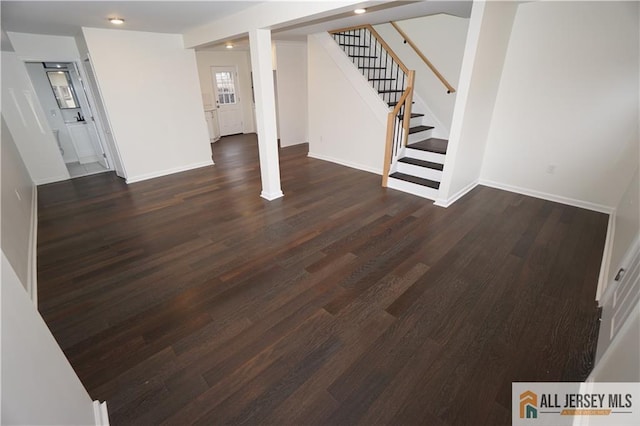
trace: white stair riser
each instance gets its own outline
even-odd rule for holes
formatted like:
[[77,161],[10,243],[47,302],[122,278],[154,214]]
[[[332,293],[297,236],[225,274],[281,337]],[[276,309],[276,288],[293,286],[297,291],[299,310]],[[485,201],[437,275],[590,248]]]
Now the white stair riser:
[[409,144],[421,141],[427,139],[431,138],[432,136],[433,129],[430,129],[430,130],[409,134],[408,140],[408,144]]
[[435,163],[444,164],[445,160],[445,154],[439,154],[431,152],[414,149],[410,148],[406,148],[404,156],[411,158],[414,158],[426,161],[434,162]]
[[432,200],[436,200],[438,197],[438,190],[409,182],[402,180],[389,177],[387,184],[388,187],[394,189]]
[[410,119],[410,127],[417,127],[415,126],[423,125],[423,117],[415,117]]
[[442,178],[442,171],[437,170],[425,167],[414,165],[401,162],[397,162],[397,171],[406,174],[423,178],[435,181],[440,182]]

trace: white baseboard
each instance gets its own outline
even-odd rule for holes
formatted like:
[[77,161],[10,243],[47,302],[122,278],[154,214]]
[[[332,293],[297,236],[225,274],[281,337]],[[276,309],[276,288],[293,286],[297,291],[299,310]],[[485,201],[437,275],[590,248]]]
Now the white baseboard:
[[96,426],[109,426],[109,419],[108,414],[107,405],[106,401],[101,403],[97,400],[93,400],[93,405],[95,421]]
[[36,308],[38,308],[37,275],[37,242],[38,220],[38,198],[37,187],[34,185],[32,192],[30,225],[28,246],[27,273],[27,286],[29,295]]
[[305,140],[301,141],[297,141],[285,143],[280,139],[280,148],[284,148],[294,146],[304,144],[309,142]]
[[262,191],[260,196],[265,199],[269,201],[270,201],[283,197],[284,195],[282,191],[278,191],[271,193],[263,191]]
[[465,195],[472,190],[479,184],[477,180],[470,183],[452,196],[446,199],[439,199],[434,202],[434,205],[447,208],[453,204]]
[[602,306],[603,296],[607,288],[609,275],[612,251],[613,251],[613,241],[615,233],[615,212],[612,212],[609,216],[604,248],[601,263],[595,300],[598,302],[599,306]]
[[365,165],[344,160],[320,154],[309,152],[308,157],[330,162],[368,172],[373,173],[378,175],[382,175],[382,170]]
[[608,206],[570,198],[557,195],[534,190],[506,184],[484,179],[480,179],[478,184],[490,187],[533,197],[547,200],[590,210],[603,213],[610,214],[614,212],[615,208]]
[[189,165],[158,171],[141,175],[126,178],[126,183],[129,184],[142,181],[164,176],[195,169],[203,167],[210,166],[214,164],[212,160],[209,160],[204,162],[191,164]]
[[40,179],[33,182],[37,185],[42,185],[68,180],[70,179],[70,174],[69,176],[68,171],[66,175],[62,175],[51,177]]

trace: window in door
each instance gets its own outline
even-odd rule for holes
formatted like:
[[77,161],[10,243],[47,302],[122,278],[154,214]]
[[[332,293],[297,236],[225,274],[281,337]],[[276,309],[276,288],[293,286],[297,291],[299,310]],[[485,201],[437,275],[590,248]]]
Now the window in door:
[[215,73],[215,77],[218,97],[218,101],[220,105],[227,105],[236,103],[236,91],[234,77],[233,73],[228,71],[219,71]]

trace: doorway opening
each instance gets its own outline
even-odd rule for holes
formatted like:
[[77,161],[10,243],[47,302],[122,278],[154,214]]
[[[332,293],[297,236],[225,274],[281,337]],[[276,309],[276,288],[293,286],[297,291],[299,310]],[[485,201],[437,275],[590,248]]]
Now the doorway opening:
[[113,169],[108,160],[107,154],[96,125],[93,112],[89,103],[81,77],[76,64],[71,62],[26,62],[26,67],[38,98],[42,106],[59,148],[60,154],[66,166],[71,178],[85,176],[109,171]]

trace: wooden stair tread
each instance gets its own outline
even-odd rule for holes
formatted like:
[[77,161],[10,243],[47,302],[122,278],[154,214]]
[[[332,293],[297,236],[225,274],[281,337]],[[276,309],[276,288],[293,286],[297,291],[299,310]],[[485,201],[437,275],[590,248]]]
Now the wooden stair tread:
[[[411,113],[411,119],[413,118],[424,117],[424,114],[416,113]],[[398,117],[401,121],[402,120],[404,119],[404,115],[399,114]]]
[[443,164],[437,163],[432,162],[418,159],[409,157],[402,157],[397,161],[404,163],[413,165],[432,169],[440,171],[444,170],[443,169]]
[[414,143],[410,144],[406,147],[418,150],[432,152],[440,154],[446,154],[448,142],[447,140],[434,138],[430,138]]
[[429,187],[435,189],[439,189],[440,183],[435,181],[414,176],[405,174],[400,172],[395,172],[388,176],[393,178],[402,180],[423,186]]
[[433,126],[429,126],[421,125],[419,126],[411,127],[409,130],[409,134],[412,134],[430,130],[434,128]]

